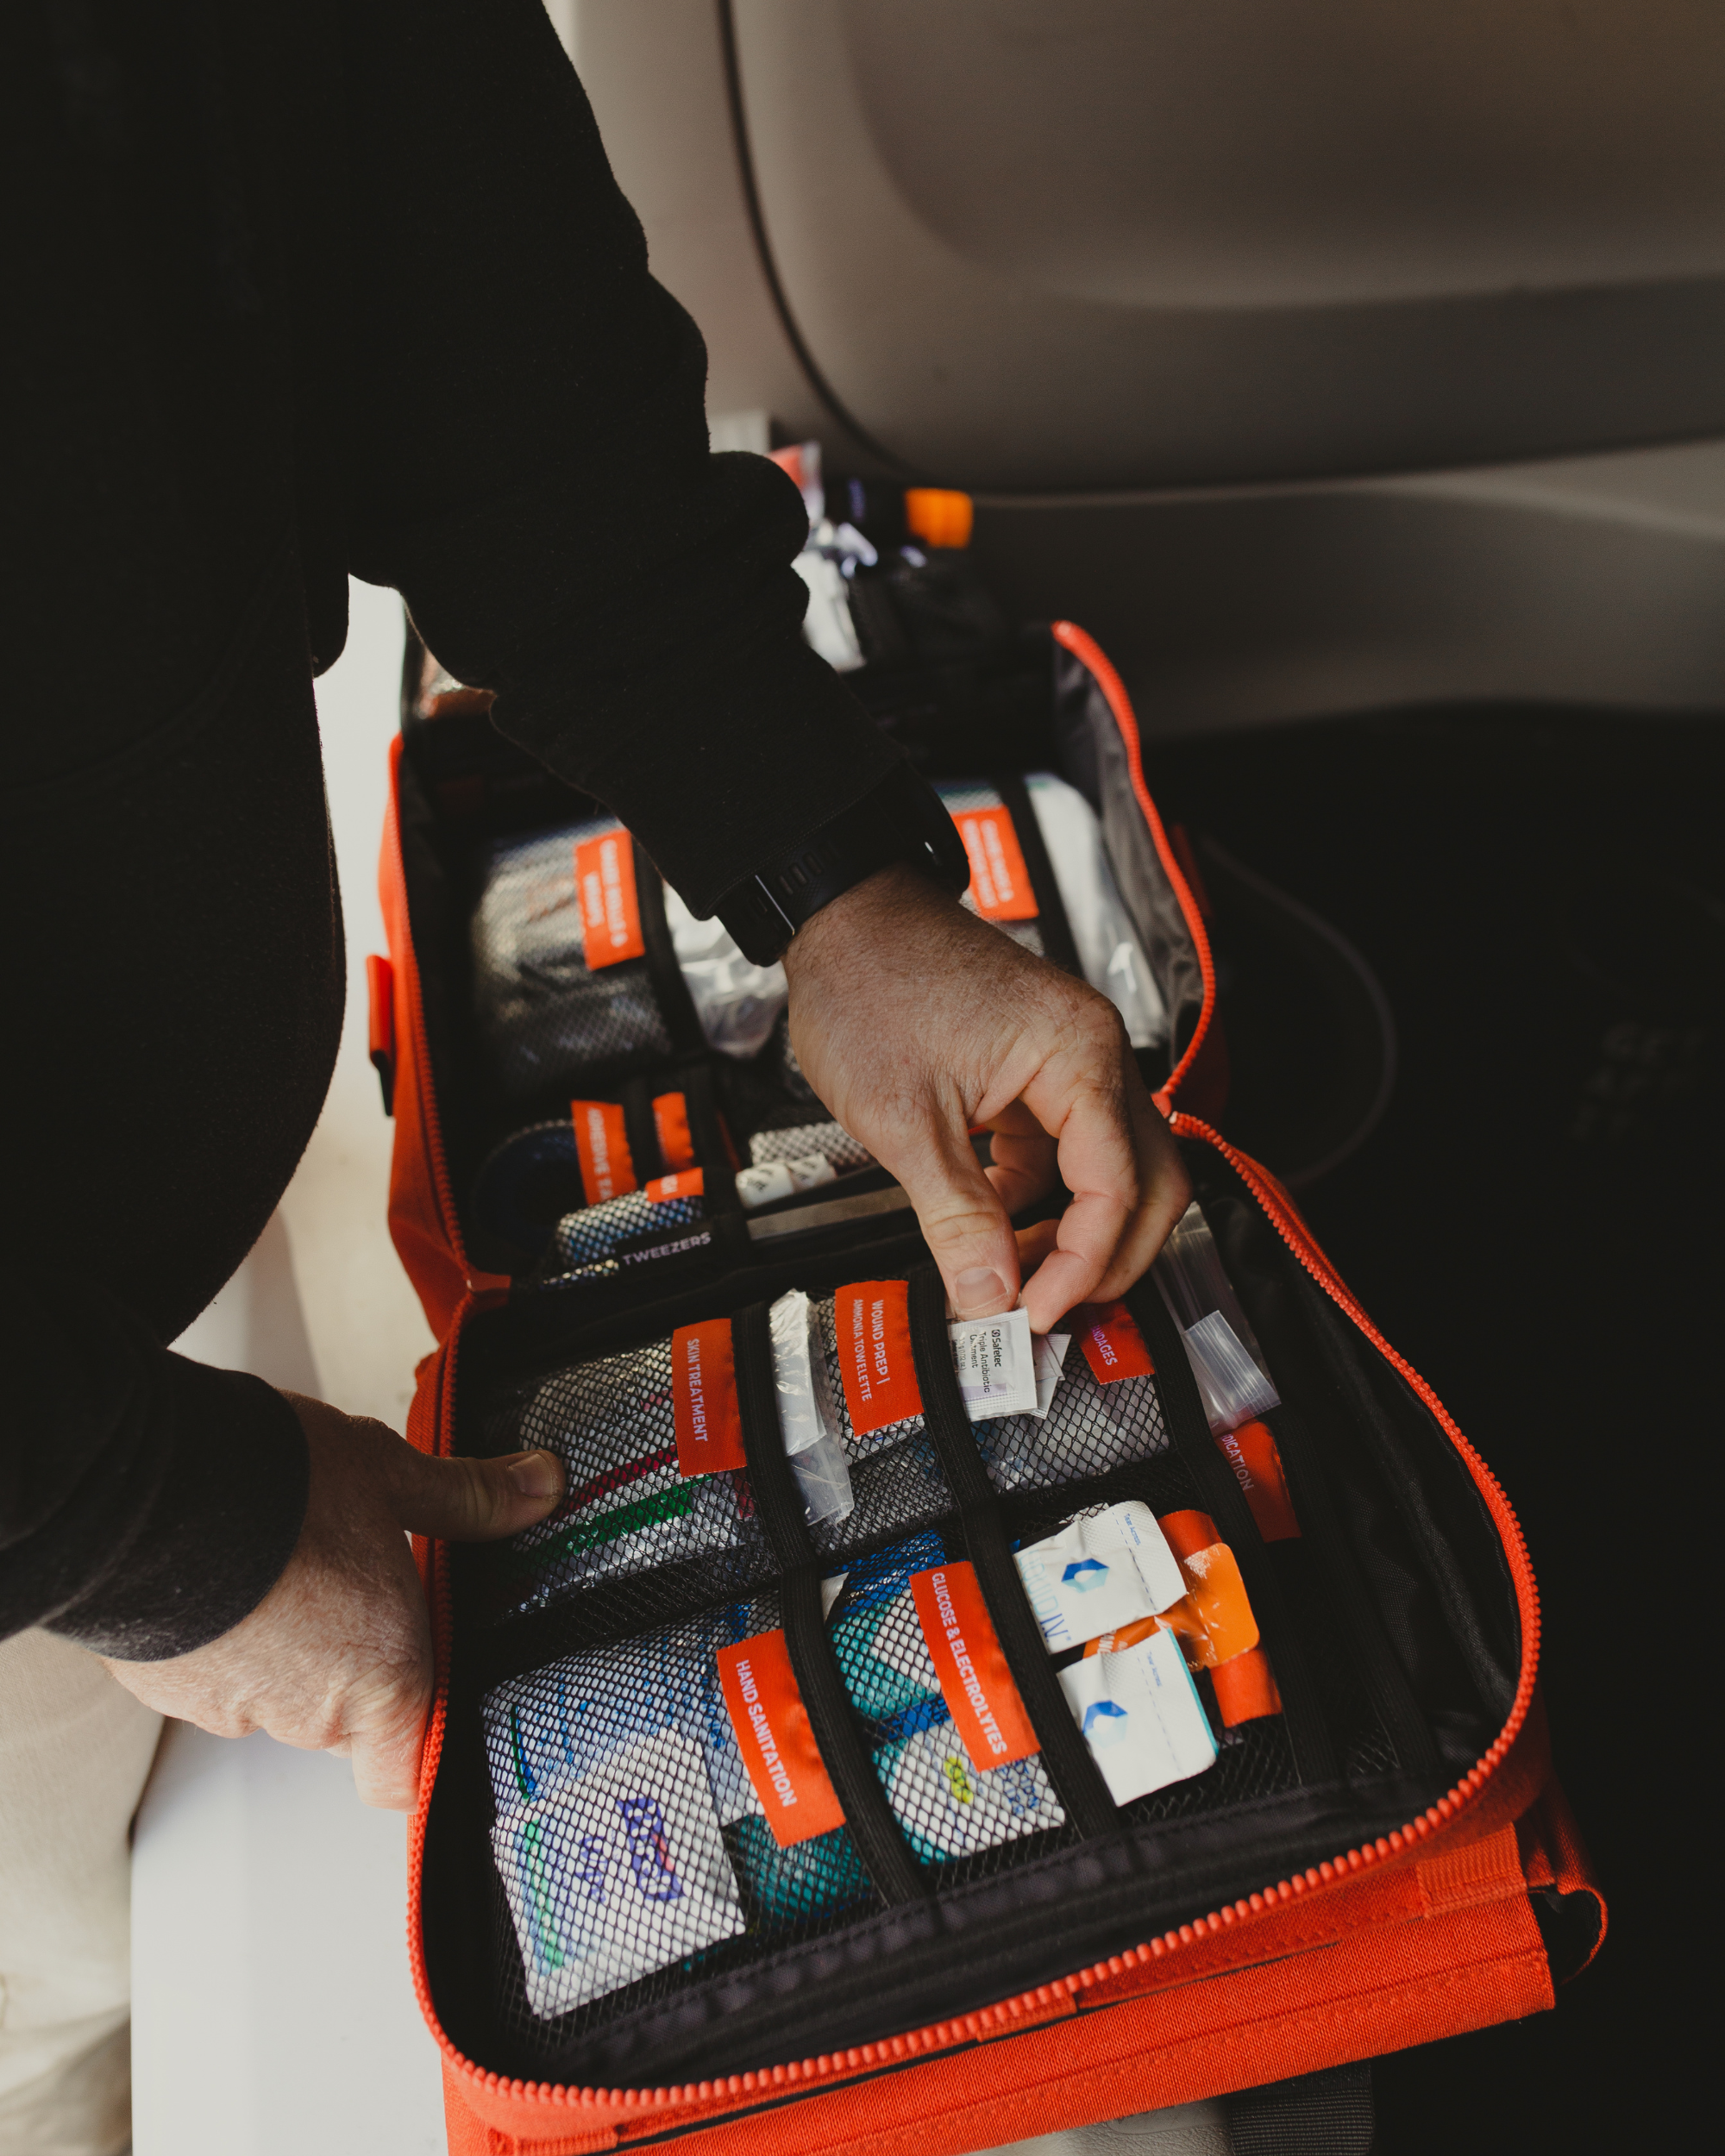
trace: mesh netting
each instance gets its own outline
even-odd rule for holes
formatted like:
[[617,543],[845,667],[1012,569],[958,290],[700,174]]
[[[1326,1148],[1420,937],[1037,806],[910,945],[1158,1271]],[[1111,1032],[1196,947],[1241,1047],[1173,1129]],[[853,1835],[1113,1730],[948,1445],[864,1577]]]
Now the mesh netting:
[[780,1629],[778,1597],[768,1594],[612,1645],[583,1650],[495,1689],[483,1702],[484,1740],[495,1811],[492,1844],[499,1889],[497,1952],[502,2022],[529,2051],[552,2052],[609,2015],[670,1996],[691,1977],[795,1941],[878,1905],[844,1827],[783,1849],[774,1838],[744,1765],[722,1690],[716,1657],[724,1646]]
[[751,1164],[762,1165],[800,1159],[816,1154],[824,1156],[839,1172],[872,1165],[873,1155],[836,1121],[803,1122],[789,1127],[756,1131],[749,1142]]
[[747,1589],[769,1575],[770,1559],[743,1470],[683,1478],[679,1472],[674,1414],[670,1341],[666,1340],[555,1372],[493,1420],[487,1436],[494,1454],[545,1446],[564,1461],[568,1489],[561,1504],[543,1521],[485,1554],[500,1612],[540,1608],[591,1580],[624,1578],[699,1557],[709,1595],[715,1598]]
[[1167,1452],[1170,1442],[1154,1379],[1149,1376],[1123,1378],[1106,1385],[1098,1382],[1076,1339],[1068,1350],[1050,1409],[1042,1420],[1028,1415],[1004,1417],[975,1425],[975,1435],[991,1482],[1001,1492],[1050,1487],[1100,1476],[1113,1468]]
[[956,1553],[944,1535],[930,1532],[859,1561],[848,1573],[830,1617],[831,1637],[848,1695],[865,1728],[873,1764],[892,1811],[915,1857],[944,1884],[958,1875],[999,1868],[1026,1852],[1011,1846],[1036,1836],[1038,1854],[1049,1846],[1047,1837],[1064,1824],[1063,1812],[1037,1754],[986,1770],[979,1766],[952,1720],[929,1653],[910,1587],[913,1575],[952,1561]]
[[853,1508],[847,1515],[815,1523],[811,1531],[821,1554],[835,1556],[923,1526],[952,1509],[953,1501],[921,1414],[858,1435],[852,1427],[841,1375],[834,1298],[827,1295],[812,1304],[814,1388],[822,1418],[841,1445],[848,1463]]
[[629,959],[590,971],[586,961],[581,907],[575,872],[575,846],[621,828],[612,819],[573,824],[530,837],[493,841],[471,926],[475,1021],[480,1041],[493,1080],[506,1098],[523,1099],[557,1084],[573,1084],[583,1070],[667,1057],[674,1048],[643,959]]
[[620,1246],[637,1238],[663,1233],[668,1238],[680,1230],[708,1218],[707,1201],[703,1194],[656,1200],[642,1189],[563,1216],[556,1225],[546,1263],[549,1272],[561,1273],[607,1258]]

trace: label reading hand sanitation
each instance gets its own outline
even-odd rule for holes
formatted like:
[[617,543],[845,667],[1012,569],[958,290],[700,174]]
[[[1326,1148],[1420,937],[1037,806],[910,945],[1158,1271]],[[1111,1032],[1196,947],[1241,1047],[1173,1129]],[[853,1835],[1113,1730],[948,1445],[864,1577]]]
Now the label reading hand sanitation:
[[969,1418],[973,1423],[1008,1415],[1037,1412],[1038,1391],[1033,1349],[1027,1313],[1021,1307],[993,1317],[957,1321],[948,1326],[955,1371]]
[[619,1104],[608,1101],[574,1100],[569,1105],[586,1204],[594,1205],[635,1191],[639,1187],[627,1138],[624,1112]]
[[1188,1591],[1182,1569],[1147,1504],[1130,1500],[1071,1522],[1059,1532],[1017,1552],[1015,1563],[1050,1651],[1061,1651],[1167,1608]]
[[922,1401],[914,1364],[908,1317],[907,1283],[901,1280],[853,1283],[836,1290],[835,1324],[837,1352],[847,1408],[854,1433],[861,1437],[922,1413]]
[[582,913],[585,962],[590,971],[643,956],[645,950],[636,881],[633,843],[627,830],[621,828],[578,844],[574,849],[576,878]]
[[785,1633],[781,1630],[755,1636],[719,1651],[716,1659],[723,1695],[744,1764],[776,1844],[787,1848],[844,1825],[844,1813],[819,1754],[791,1664]]
[[673,1407],[679,1475],[685,1479],[745,1467],[742,1424],[736,1385],[731,1326],[729,1319],[717,1319],[676,1329],[672,1337]]
[[977,1768],[987,1770],[1038,1753],[1039,1745],[994,1632],[972,1565],[957,1562],[912,1575],[909,1584],[924,1639],[951,1720]]

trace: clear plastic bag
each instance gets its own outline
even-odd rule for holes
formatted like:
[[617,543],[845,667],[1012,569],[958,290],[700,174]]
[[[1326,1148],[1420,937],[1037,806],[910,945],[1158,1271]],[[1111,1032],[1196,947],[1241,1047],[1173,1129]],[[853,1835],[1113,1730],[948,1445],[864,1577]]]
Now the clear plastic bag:
[[1222,1436],[1281,1405],[1262,1350],[1229,1281],[1214,1238],[1199,1205],[1194,1200],[1176,1225],[1153,1267],[1153,1278],[1182,1335],[1213,1434]]
[[1108,862],[1100,822],[1087,799],[1074,787],[1050,773],[1029,774],[1026,784],[1084,976],[1119,1009],[1133,1047],[1148,1049],[1164,1044],[1169,1035],[1169,1014]]
[[808,1525],[845,1518],[854,1510],[854,1499],[846,1456],[825,1414],[814,1379],[812,1345],[812,1305],[805,1292],[793,1289],[773,1304],[769,1316],[777,1407],[785,1449],[803,1498]]
[[765,1045],[788,1003],[787,981],[781,964],[757,965],[746,959],[718,918],[696,919],[671,886],[664,889],[665,913],[674,951],[706,1041],[714,1050],[741,1061],[753,1057]]

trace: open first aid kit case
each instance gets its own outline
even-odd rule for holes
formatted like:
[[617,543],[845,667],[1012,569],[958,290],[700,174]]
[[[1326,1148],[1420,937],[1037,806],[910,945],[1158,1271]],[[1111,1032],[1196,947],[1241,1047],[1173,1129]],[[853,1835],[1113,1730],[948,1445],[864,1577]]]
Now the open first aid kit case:
[[812,1095],[789,1044],[781,970],[749,965],[717,923],[693,921],[617,822],[501,740],[477,696],[411,647],[381,877],[391,956],[372,962],[373,1050],[396,1119],[391,1228],[441,1343],[422,1368],[409,1436],[442,1454],[555,1451],[568,1481],[557,1512],[505,1545],[420,1550],[437,1646],[436,1695],[412,1836],[411,1944],[423,2010],[442,2050],[452,2150],[576,2152],[640,2142],[806,2152],[857,2144],[953,2153],[1264,2084],[1537,2011],[1597,1945],[1603,1909],[1555,1779],[1536,1691],[1540,1608],[1527,1548],[1504,1494],[1427,1385],[1377,1332],[1270,1175],[1227,1144],[1213,961],[1193,883],[1151,797],[1134,716],[1107,659],[1077,627],[1017,632],[993,615],[956,550],[818,523],[808,556],[812,630],[944,795],[967,843],[976,911],[1112,997],[1182,1148],[1196,1196],[1156,1268],[1118,1304],[1085,1307],[1035,1341],[1021,1315],[954,1326],[903,1193]]

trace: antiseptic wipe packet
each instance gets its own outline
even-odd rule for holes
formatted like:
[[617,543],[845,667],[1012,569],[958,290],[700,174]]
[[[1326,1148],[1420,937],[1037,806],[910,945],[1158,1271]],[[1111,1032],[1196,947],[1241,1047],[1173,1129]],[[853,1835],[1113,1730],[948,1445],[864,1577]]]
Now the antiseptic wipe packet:
[[1064,1651],[1169,1608],[1188,1591],[1180,1565],[1148,1505],[1136,1500],[1120,1502],[1074,1520],[1057,1532],[1015,1553],[1019,1573],[1051,1652]]
[[1122,1804],[1207,1770],[1217,1757],[1217,1746],[1176,1638],[1160,1628],[1126,1651],[1098,1654],[1074,1663],[1058,1673],[1059,1683],[1117,1804]]

